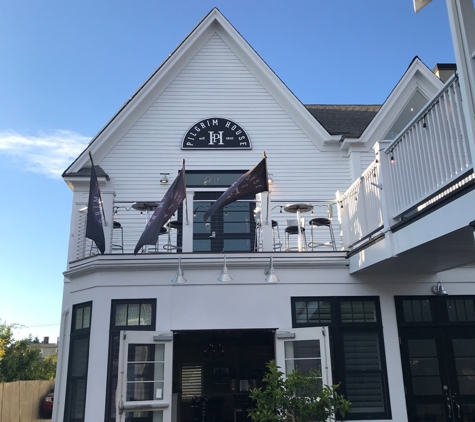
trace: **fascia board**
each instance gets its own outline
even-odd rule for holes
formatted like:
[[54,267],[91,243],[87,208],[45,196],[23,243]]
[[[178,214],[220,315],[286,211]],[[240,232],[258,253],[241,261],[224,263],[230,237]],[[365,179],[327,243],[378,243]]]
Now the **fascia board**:
[[407,103],[417,88],[429,100],[444,86],[443,82],[435,75],[417,58],[408,69],[382,106],[380,110],[361,136],[360,141],[365,144],[368,151],[374,146],[375,142],[379,142],[400,114],[403,108]]

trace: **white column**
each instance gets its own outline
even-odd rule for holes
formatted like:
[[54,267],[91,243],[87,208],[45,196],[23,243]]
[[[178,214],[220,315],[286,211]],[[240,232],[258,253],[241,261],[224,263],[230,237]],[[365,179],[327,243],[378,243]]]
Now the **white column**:
[[270,214],[270,210],[268,206],[270,202],[268,196],[271,192],[263,192],[256,195],[256,198],[261,209],[261,225],[262,251],[273,251],[272,226],[272,219]]
[[[186,190],[186,202],[187,206],[185,208],[185,201],[183,209],[184,214],[183,216],[182,233],[182,252],[193,252],[193,218],[194,202],[194,191],[190,190]],[[188,220],[185,214],[187,212],[188,214]]]
[[453,42],[458,74],[463,102],[462,105],[466,120],[468,139],[471,152],[472,164],[475,164],[475,13],[473,0],[446,0]]

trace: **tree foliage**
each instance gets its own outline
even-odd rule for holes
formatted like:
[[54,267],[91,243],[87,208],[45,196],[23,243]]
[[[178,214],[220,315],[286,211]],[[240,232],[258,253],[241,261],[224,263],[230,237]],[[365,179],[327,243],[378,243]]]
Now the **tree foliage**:
[[31,335],[29,338],[17,341],[13,338],[13,330],[18,326],[15,324],[9,324],[3,323],[0,319],[0,382],[8,382],[20,380],[53,380],[55,376],[57,356],[56,354],[42,358],[39,344],[33,342]]
[[268,371],[263,379],[266,387],[253,389],[250,395],[255,402],[255,408],[249,413],[254,422],[305,422],[326,421],[337,413],[344,416],[349,409],[350,403],[341,395],[336,392],[337,386],[323,386],[321,377],[319,372],[313,371],[303,374],[296,369],[286,377],[273,360],[267,364]]

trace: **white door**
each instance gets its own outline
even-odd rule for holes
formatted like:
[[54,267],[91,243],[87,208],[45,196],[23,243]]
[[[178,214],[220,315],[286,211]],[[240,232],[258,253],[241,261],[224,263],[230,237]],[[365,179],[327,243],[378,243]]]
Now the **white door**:
[[328,327],[309,327],[311,328],[281,329],[276,331],[275,340],[275,349],[276,363],[286,375],[290,374],[294,369],[299,369],[303,374],[311,370],[318,370],[321,374],[323,385],[332,385]]
[[172,383],[173,333],[169,332],[137,331],[121,331],[119,355],[119,375],[116,401],[117,411],[117,421],[124,422],[142,421],[153,422],[172,422]]

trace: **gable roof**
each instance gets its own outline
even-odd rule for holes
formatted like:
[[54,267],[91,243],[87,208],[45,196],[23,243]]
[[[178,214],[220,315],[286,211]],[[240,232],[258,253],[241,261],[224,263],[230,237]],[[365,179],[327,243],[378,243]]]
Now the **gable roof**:
[[63,172],[63,178],[66,174],[77,172],[88,163],[88,150],[92,153],[99,164],[101,161],[132,125],[159,96],[213,35],[217,33],[220,37],[266,90],[316,146],[320,148],[325,148],[325,142],[336,141],[311,114],[306,111],[304,106],[268,66],[264,61],[221,13],[218,9],[214,8],[190,33],[178,46],[174,51],[130,98],[104,127],[99,132],[75,161]]
[[366,128],[377,114],[382,105],[321,105],[313,104],[305,106],[307,109],[331,135],[339,135],[354,138],[359,138]]

